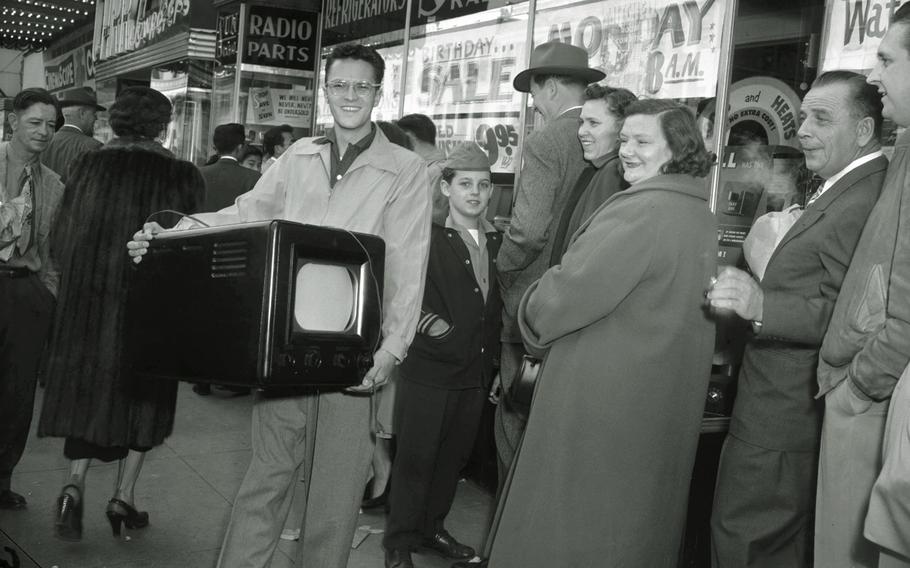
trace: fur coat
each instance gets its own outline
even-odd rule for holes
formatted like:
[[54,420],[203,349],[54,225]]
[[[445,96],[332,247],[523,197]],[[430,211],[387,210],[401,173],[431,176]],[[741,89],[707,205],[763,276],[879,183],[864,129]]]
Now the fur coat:
[[38,435],[77,438],[104,447],[148,448],[161,444],[173,428],[177,382],[138,382],[131,376],[125,347],[124,320],[128,289],[133,267],[124,245],[152,212],[170,209],[192,214],[202,202],[205,183],[195,166],[140,145],[114,145],[87,154],[72,170],[52,239],[52,252],[61,267],[61,283],[46,370],[47,384]]

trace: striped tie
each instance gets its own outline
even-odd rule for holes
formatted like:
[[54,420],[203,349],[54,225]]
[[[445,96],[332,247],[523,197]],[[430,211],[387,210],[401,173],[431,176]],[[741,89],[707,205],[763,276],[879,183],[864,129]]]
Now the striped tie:
[[32,173],[31,166],[26,166],[23,171],[20,184],[21,192],[27,207],[22,224],[22,229],[17,244],[20,257],[25,254],[32,242],[34,233],[35,196],[32,187]]
[[806,207],[812,204],[821,195],[824,185],[824,180],[818,176],[813,176],[808,185],[806,193],[810,195],[806,203]]

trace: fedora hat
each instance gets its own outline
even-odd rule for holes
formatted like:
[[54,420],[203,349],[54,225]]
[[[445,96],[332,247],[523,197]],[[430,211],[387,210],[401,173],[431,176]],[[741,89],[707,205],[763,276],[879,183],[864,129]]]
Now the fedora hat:
[[106,107],[99,105],[95,96],[91,91],[85,88],[78,88],[63,93],[57,96],[60,108],[75,106],[83,106],[92,107],[97,110],[101,111],[105,111]]
[[552,74],[572,76],[580,78],[590,84],[602,80],[605,76],[604,72],[588,67],[588,55],[584,49],[560,42],[553,41],[540,44],[534,48],[531,55],[529,68],[514,76],[513,85],[516,90],[523,92],[530,92],[530,80],[533,75],[546,74]]

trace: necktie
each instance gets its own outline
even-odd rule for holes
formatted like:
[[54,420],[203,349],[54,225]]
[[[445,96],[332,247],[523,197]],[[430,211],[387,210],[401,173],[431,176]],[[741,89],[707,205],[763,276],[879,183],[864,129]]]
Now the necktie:
[[824,184],[824,180],[818,176],[813,176],[809,182],[806,193],[810,196],[809,197],[806,202],[806,207],[812,204],[821,194]]
[[35,203],[35,198],[32,186],[32,175],[31,166],[26,166],[23,171],[21,178],[20,186],[21,190],[20,194],[23,197],[27,207],[23,220],[21,233],[17,243],[17,246],[20,256],[24,255],[28,249],[33,239]]

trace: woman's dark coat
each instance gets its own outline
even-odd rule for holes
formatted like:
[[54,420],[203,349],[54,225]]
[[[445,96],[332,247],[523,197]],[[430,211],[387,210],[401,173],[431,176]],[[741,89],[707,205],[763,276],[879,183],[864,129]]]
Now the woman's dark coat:
[[704,293],[715,270],[717,250],[716,221],[706,205],[707,190],[703,181],[682,175],[663,175],[639,183],[613,196],[579,229],[560,264],[551,268],[527,291],[518,313],[526,345],[533,350],[548,349],[526,431],[501,503],[489,565],[498,568],[526,568],[530,566],[654,568],[676,568],[686,512],[687,497],[705,399],[714,343],[714,325],[705,310]]
[[203,199],[204,182],[194,165],[166,155],[152,147],[115,144],[87,154],[72,170],[52,242],[52,252],[61,267],[61,282],[46,371],[47,384],[38,435],[77,438],[104,447],[152,447],[160,444],[172,432],[178,383],[167,381],[140,381],[131,376],[125,348],[125,305],[133,267],[124,245],[152,212],[170,209],[192,214]]

